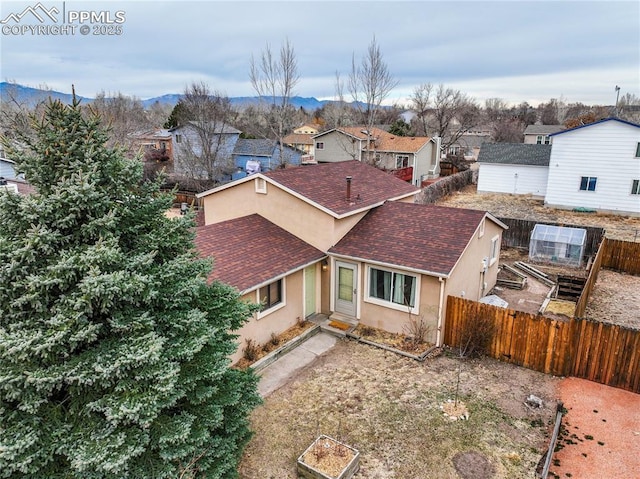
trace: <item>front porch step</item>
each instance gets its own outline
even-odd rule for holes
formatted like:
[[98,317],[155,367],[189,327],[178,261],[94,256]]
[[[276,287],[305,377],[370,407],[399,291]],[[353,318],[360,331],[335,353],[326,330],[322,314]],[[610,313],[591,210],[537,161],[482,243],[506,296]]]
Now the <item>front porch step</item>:
[[[336,336],[341,337],[345,337],[348,332],[352,332],[357,326],[358,322],[355,318],[343,315],[339,313],[334,313],[329,316],[327,320],[320,325],[321,330]],[[343,328],[330,325],[333,322],[338,323],[346,326]]]

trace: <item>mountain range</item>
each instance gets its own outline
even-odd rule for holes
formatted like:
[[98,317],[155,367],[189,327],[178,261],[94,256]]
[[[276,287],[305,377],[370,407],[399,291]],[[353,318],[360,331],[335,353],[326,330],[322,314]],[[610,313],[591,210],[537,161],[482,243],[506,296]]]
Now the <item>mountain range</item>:
[[[14,83],[4,82],[0,82],[0,102],[5,102],[14,100],[19,103],[29,106],[33,106],[39,102],[51,98],[69,104],[73,98],[72,94],[45,89],[41,89],[29,87]],[[326,100],[320,101],[313,97],[303,97],[295,96],[290,98],[290,103],[297,108],[301,107],[308,111],[313,111],[322,107],[326,104],[333,102]],[[183,94],[166,94],[161,96],[146,99],[141,101],[144,107],[148,108],[156,103],[173,106],[180,100]],[[259,97],[230,97],[231,103],[235,106],[242,108],[259,102]],[[85,103],[93,102],[92,98],[76,96]]]

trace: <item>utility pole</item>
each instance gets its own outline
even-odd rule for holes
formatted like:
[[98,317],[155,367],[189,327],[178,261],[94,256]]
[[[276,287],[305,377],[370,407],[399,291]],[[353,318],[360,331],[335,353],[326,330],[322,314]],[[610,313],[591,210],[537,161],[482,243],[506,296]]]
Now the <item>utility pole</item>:
[[618,104],[620,87],[616,85],[615,87],[616,95],[616,100],[614,112],[616,119],[618,116]]

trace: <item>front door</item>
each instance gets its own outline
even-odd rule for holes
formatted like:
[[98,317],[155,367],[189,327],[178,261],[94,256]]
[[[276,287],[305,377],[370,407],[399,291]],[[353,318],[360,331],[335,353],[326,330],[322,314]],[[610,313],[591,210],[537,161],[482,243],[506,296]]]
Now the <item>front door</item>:
[[340,261],[336,261],[335,276],[335,312],[353,317],[356,317],[356,304],[357,292],[356,287],[357,269],[357,265]]
[[316,265],[304,269],[304,280],[305,302],[305,317],[307,317],[315,313],[316,313]]

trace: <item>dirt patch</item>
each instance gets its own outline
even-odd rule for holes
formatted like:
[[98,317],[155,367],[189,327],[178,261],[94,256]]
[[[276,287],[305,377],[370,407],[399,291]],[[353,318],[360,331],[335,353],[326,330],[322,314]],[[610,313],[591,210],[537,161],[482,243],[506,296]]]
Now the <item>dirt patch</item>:
[[363,339],[379,344],[384,345],[418,356],[426,352],[433,347],[433,344],[423,341],[417,341],[403,334],[397,334],[388,332],[380,329],[360,324],[354,329],[353,334]]
[[[286,385],[265,398],[263,405],[253,412],[250,422],[255,433],[246,450],[238,470],[242,479],[296,478],[295,460],[319,435],[326,434],[359,450],[361,454],[361,466],[355,478],[459,478],[452,460],[456,454],[475,451],[483,455],[495,469],[495,478],[530,478],[548,443],[555,411],[558,378],[488,359],[462,361],[446,353],[421,362],[351,340],[344,339],[301,372]],[[469,420],[452,421],[444,416],[441,405],[454,397],[459,367],[461,364],[459,398],[469,409]],[[544,400],[543,409],[532,409],[524,403],[531,393]]]
[[536,200],[527,195],[491,194],[477,194],[477,185],[470,185],[457,192],[453,193],[437,202],[438,205],[490,211],[494,216],[587,226],[601,227],[605,229],[607,237],[628,241],[638,241],[640,237],[640,218],[618,215],[594,213],[583,213],[546,207],[542,200]]
[[551,469],[551,477],[562,478],[600,478],[637,479],[640,468],[640,413],[640,395],[581,379],[567,378],[560,382],[560,395],[567,412],[563,419],[563,427]]
[[463,479],[490,479],[494,477],[495,473],[495,469],[483,454],[476,451],[469,451],[456,454],[453,459],[454,466],[459,475]]
[[604,269],[600,269],[596,284],[590,296],[585,313],[586,318],[617,324],[636,329],[640,329],[640,292],[640,277]]

